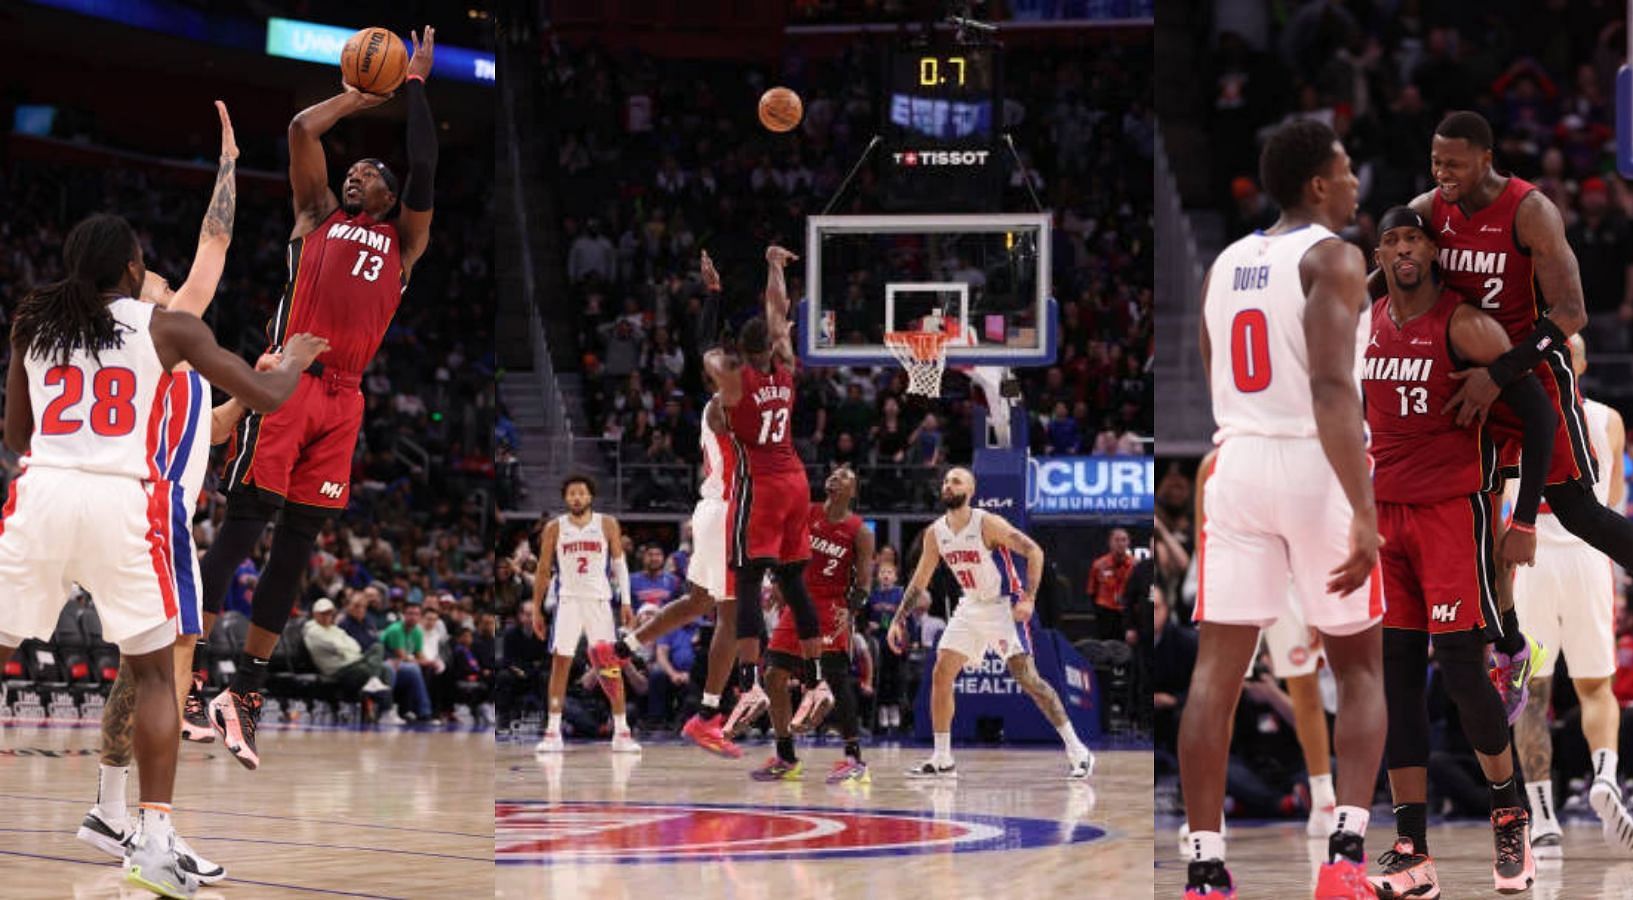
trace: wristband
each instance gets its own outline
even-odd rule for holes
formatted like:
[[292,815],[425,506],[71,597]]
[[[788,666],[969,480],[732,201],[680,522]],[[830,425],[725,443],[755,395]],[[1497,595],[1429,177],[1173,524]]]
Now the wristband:
[[423,85],[425,82],[425,76],[415,73],[405,76],[405,81],[413,80],[418,81]]
[[1536,530],[1534,524],[1527,524],[1513,519],[1509,519],[1508,528],[1519,531],[1523,533],[1531,534],[1535,534]]

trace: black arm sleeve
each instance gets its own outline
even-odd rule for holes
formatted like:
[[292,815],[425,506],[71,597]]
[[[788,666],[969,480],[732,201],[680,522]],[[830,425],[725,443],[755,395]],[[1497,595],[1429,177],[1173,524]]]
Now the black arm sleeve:
[[700,352],[705,354],[716,347],[719,342],[719,314],[721,303],[721,291],[710,290],[706,292],[699,318],[697,336]]
[[433,203],[434,177],[438,154],[438,148],[436,128],[426,96],[424,82],[417,78],[405,81],[404,88],[407,98],[407,148],[409,171],[402,202],[407,208],[417,211],[431,210]]
[[1560,328],[1549,319],[1545,317],[1540,319],[1534,331],[1501,356],[1488,367],[1488,374],[1502,388],[1513,383],[1523,375],[1530,372],[1543,360],[1545,353],[1553,348],[1565,345],[1567,338]]
[[1534,524],[1552,453],[1559,416],[1537,378],[1527,373],[1503,389],[1500,397],[1523,421],[1523,433],[1520,484],[1512,516],[1514,520],[1529,526]]

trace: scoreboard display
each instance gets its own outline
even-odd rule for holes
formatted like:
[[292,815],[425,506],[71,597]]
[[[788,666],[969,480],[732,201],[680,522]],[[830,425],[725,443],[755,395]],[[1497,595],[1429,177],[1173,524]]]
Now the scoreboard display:
[[884,204],[890,212],[996,212],[1001,199],[1001,173],[1006,172],[999,142],[1002,134],[1001,49],[994,45],[971,46],[946,43],[899,47],[888,56],[884,81],[881,130],[885,143],[880,172]]

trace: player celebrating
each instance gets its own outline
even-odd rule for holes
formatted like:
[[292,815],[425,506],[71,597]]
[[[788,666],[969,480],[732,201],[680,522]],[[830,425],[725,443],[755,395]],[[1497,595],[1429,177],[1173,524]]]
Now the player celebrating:
[[[905,652],[907,615],[930,606],[926,589],[939,561],[945,561],[964,592],[937,646],[931,693],[934,752],[929,759],[906,773],[912,778],[956,777],[950,734],[955,711],[954,681],[968,663],[979,662],[990,648],[1004,659],[1012,676],[1061,735],[1069,759],[1068,778],[1083,779],[1092,773],[1094,756],[1078,737],[1055,690],[1038,674],[1030,651],[1029,624],[1035,605],[1036,583],[1043,570],[1043,548],[1002,518],[972,507],[976,480],[969,470],[958,466],[946,472],[940,497],[947,512],[925,529],[920,558],[887,633],[888,644],[897,655]],[[1009,555],[1012,550],[1024,555],[1030,580],[1022,586]],[[1006,562],[1001,570],[994,561],[994,551]],[[1020,599],[1011,607],[1006,598],[1016,592]]]
[[547,727],[535,752],[554,753],[564,751],[561,722],[570,666],[581,638],[589,637],[589,656],[610,702],[614,728],[612,751],[638,753],[642,748],[633,738],[627,721],[621,667],[612,646],[617,637],[610,610],[615,594],[608,577],[609,562],[622,624],[629,627],[633,618],[629,607],[630,577],[622,552],[621,528],[615,518],[593,511],[595,484],[588,476],[576,475],[564,480],[561,491],[569,513],[551,521],[541,535],[540,560],[532,599],[535,635],[545,639],[544,601],[547,587],[555,596],[556,615],[552,631],[552,666],[549,684]]
[[414,265],[428,245],[437,147],[436,129],[426,97],[425,80],[433,65],[434,29],[428,26],[409,60],[404,88],[408,103],[407,141],[410,174],[400,195],[394,173],[379,159],[361,159],[349,168],[339,198],[331,191],[321,138],[339,119],[389,99],[351,88],[296,115],[288,129],[291,182],[295,220],[288,251],[289,281],[269,330],[275,348],[292,332],[314,329],[332,337],[333,349],[301,380],[297,398],[274,415],[249,414],[239,426],[225,478],[228,495],[227,518],[202,563],[207,632],[221,609],[233,572],[251,552],[270,521],[277,519],[269,556],[252,601],[252,624],[231,685],[210,704],[210,719],[234,757],[249,770],[260,765],[255,739],[269,659],[287,622],[299,582],[323,524],[346,507],[352,459],[364,409],[361,378],[391,322]]
[[13,352],[7,378],[4,442],[24,457],[25,472],[13,482],[0,544],[0,581],[11,587],[11,601],[0,605],[0,665],[25,639],[49,637],[61,609],[64,585],[77,581],[95,596],[106,639],[118,646],[134,690],[134,754],[138,762],[140,812],[123,854],[126,881],[164,896],[191,897],[198,883],[180,859],[170,818],[178,745],[179,722],[172,653],[181,613],[159,510],[168,510],[171,493],[160,463],[168,460],[165,413],[176,366],[184,362],[259,412],[273,411],[293,393],[301,370],[328,347],[322,340],[300,334],[287,341],[284,360],[271,372],[259,373],[218,345],[198,317],[167,311],[135,299],[146,277],[138,235],[123,218],[97,214],[77,224],[64,240],[65,279],[32,291],[19,305],[12,331]]
[[[1569,673],[1582,709],[1581,726],[1592,756],[1594,778],[1589,794],[1590,804],[1601,820],[1606,844],[1625,853],[1633,853],[1633,818],[1623,805],[1618,771],[1619,707],[1610,682],[1616,668],[1614,618],[1616,599],[1613,573],[1604,556],[1567,532],[1546,506],[1537,519],[1537,539],[1541,552],[1535,565],[1516,570],[1515,597],[1520,628],[1551,657],[1556,650],[1569,656]],[[1537,858],[1561,858],[1561,834],[1551,782],[1552,736],[1547,717],[1552,691],[1551,675],[1539,671],[1515,731],[1515,742],[1524,771],[1529,775],[1526,787],[1532,822],[1532,849]],[[1606,405],[1584,398],[1583,410],[1595,457],[1611,468],[1594,486],[1595,499],[1616,511],[1624,501],[1625,485],[1614,465],[1624,457],[1625,429],[1619,413]],[[1574,373],[1579,379],[1587,367],[1585,347],[1579,334],[1569,338]]]
[[[1374,306],[1363,383],[1380,526],[1385,542],[1379,556],[1389,605],[1384,617],[1385,694],[1389,719],[1386,752],[1399,838],[1380,859],[1384,874],[1372,880],[1380,896],[1435,896],[1439,891],[1426,837],[1427,775],[1431,747],[1426,688],[1431,640],[1440,677],[1489,784],[1495,848],[1494,882],[1500,892],[1528,889],[1536,871],[1529,847],[1529,818],[1521,802],[1502,701],[1486,672],[1486,633],[1501,627],[1496,592],[1497,455],[1482,429],[1460,427],[1442,408],[1459,387],[1453,370],[1468,365],[1489,365],[1510,348],[1502,326],[1441,284],[1435,272],[1436,245],[1426,220],[1408,207],[1395,207],[1382,215],[1376,259],[1389,284],[1389,294]],[[1510,526],[1500,543],[1504,564],[1531,563],[1535,549],[1534,522],[1552,450],[1556,421],[1552,405],[1535,378],[1526,373],[1503,388],[1504,400],[1525,425],[1521,480]]]
[[1186,898],[1234,898],[1220,829],[1233,713],[1262,628],[1279,618],[1289,603],[1289,578],[1308,625],[1318,630],[1338,685],[1336,823],[1318,879],[1318,897],[1366,897],[1364,837],[1385,728],[1380,649],[1382,598],[1375,570],[1379,540],[1366,455],[1359,383],[1365,342],[1366,274],[1360,252],[1333,233],[1355,219],[1358,183],[1342,145],[1328,126],[1303,119],[1279,128],[1261,153],[1261,180],[1283,211],[1275,226],[1236,241],[1216,258],[1204,286],[1202,348],[1208,367],[1218,451],[1214,475],[1207,483],[1196,618],[1200,623],[1198,658],[1181,722],[1179,752],[1191,847]]
[[[803,576],[817,609],[821,626],[822,661],[829,678],[836,680],[837,706],[845,757],[833,766],[826,783],[869,782],[870,774],[860,755],[858,701],[850,676],[852,622],[861,614],[873,561],[874,536],[851,509],[858,482],[854,471],[841,465],[825,481],[826,501],[810,504],[808,516],[813,564],[807,567]],[[750,776],[759,781],[800,780],[804,770],[794,751],[788,678],[798,676],[805,663],[791,615],[780,616],[769,641],[767,684],[771,700],[770,711],[776,738],[776,755]]]

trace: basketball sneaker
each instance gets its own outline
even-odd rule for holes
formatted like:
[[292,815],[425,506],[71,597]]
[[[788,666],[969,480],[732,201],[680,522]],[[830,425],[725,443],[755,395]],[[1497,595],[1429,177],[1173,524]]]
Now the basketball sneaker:
[[540,741],[535,746],[535,754],[564,752],[564,742],[560,731],[551,731],[547,730]]
[[1315,900],[1358,900],[1377,896],[1373,886],[1367,879],[1364,852],[1364,839],[1359,835],[1345,831],[1335,831],[1329,837],[1326,857],[1328,861],[1321,865],[1314,894]]
[[736,739],[746,732],[752,724],[769,709],[769,699],[760,685],[756,682],[750,690],[741,693],[723,729],[724,736],[729,739]]
[[255,733],[263,703],[263,695],[258,690],[243,696],[229,689],[221,692],[208,706],[211,723],[222,738],[226,748],[246,769],[255,770],[259,764],[259,759],[255,746]]
[[774,754],[763,766],[751,772],[750,777],[754,780],[763,782],[782,781],[798,781],[803,779],[803,763],[797,760],[791,763],[784,760]]
[[126,851],[126,845],[134,830],[128,821],[119,821],[103,812],[98,805],[93,807],[83,819],[76,833],[76,839],[116,858],[124,858]]
[[1562,831],[1557,822],[1540,822],[1531,839],[1532,854],[1539,862],[1543,860],[1563,860]]
[[205,711],[205,703],[202,692],[203,680],[195,674],[192,681],[192,685],[185,700],[181,728],[182,738],[187,741],[202,743],[214,743],[216,734]]
[[682,735],[707,751],[728,758],[734,759],[742,757],[742,752],[722,731],[719,712],[707,719],[702,718],[700,714],[694,714],[683,726]]
[[1513,726],[1517,721],[1528,697],[1530,682],[1536,673],[1545,671],[1544,666],[1549,660],[1547,650],[1528,635],[1521,633],[1526,645],[1516,654],[1510,656],[1493,649],[1490,675],[1504,703],[1509,725]]
[[1496,890],[1501,893],[1517,893],[1529,889],[1534,882],[1536,868],[1530,845],[1528,810],[1518,807],[1496,809],[1491,816],[1495,843],[1494,882]]
[[225,879],[225,871],[223,867],[208,860],[191,848],[184,838],[177,833],[174,837],[175,850],[181,868],[198,880],[200,884],[208,885],[215,884]]
[[802,734],[810,732],[820,724],[835,705],[835,698],[827,682],[823,680],[817,683],[816,687],[806,691],[801,703],[791,722],[790,729],[795,734]]
[[1441,896],[1433,860],[1428,855],[1417,851],[1414,841],[1408,837],[1402,836],[1397,838],[1393,848],[1380,855],[1377,861],[1383,870],[1382,875],[1368,879],[1379,898],[1412,898],[1416,900],[1432,900]]
[[1083,780],[1092,775],[1095,762],[1095,757],[1085,746],[1083,755],[1070,760],[1070,766],[1067,777],[1073,780]]
[[850,757],[846,757],[834,764],[826,778],[826,783],[832,785],[844,783],[871,784],[871,776],[866,763]]
[[957,775],[954,762],[950,759],[943,761],[932,756],[917,766],[906,770],[905,774],[910,778],[956,778]]
[[1235,900],[1236,893],[1232,877],[1221,860],[1192,860],[1188,866],[1185,900]]
[[1633,818],[1626,809],[1620,788],[1611,776],[1600,776],[1595,778],[1589,793],[1589,803],[1601,820],[1604,840],[1607,846],[1625,853],[1633,853]]
[[591,664],[595,669],[598,682],[604,694],[611,700],[614,691],[621,682],[621,662],[611,642],[600,642],[590,645],[588,656]]
[[163,838],[150,834],[131,839],[123,858],[124,881],[128,884],[142,888],[160,896],[180,900],[189,900],[196,895],[199,880],[185,869],[177,852],[174,834]]
[[611,743],[611,752],[616,753],[631,753],[638,754],[642,752],[642,747],[633,737],[631,733],[626,731],[622,733],[615,733]]

